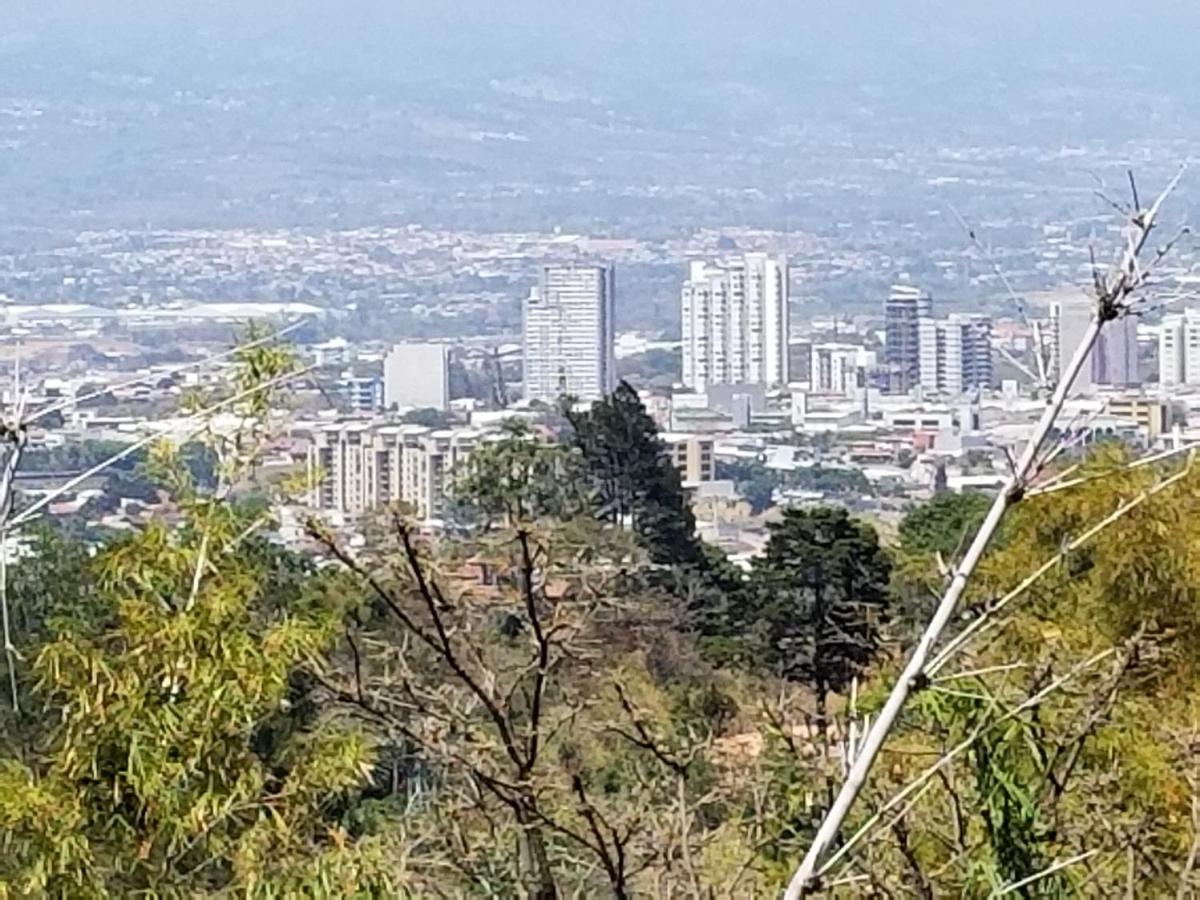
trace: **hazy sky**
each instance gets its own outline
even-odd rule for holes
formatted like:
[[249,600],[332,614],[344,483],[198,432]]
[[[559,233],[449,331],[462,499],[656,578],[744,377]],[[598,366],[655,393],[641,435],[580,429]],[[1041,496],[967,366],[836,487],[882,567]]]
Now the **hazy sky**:
[[507,58],[514,50],[554,57],[565,50],[573,54],[613,42],[637,48],[648,63],[658,54],[696,59],[726,55],[758,52],[852,62],[862,54],[871,65],[893,56],[916,63],[1021,67],[1028,59],[1076,53],[1096,59],[1123,57],[1150,67],[1187,62],[1200,42],[1200,5],[1192,0],[1143,0],[1139,4],[1110,0],[819,0],[506,0],[155,0],[7,0],[0,33],[24,30],[112,42],[114,48],[135,47],[144,40],[188,42],[199,31],[226,38],[276,41],[328,54],[349,67],[365,63],[356,50],[368,49],[367,62],[386,47],[470,47],[479,65]]

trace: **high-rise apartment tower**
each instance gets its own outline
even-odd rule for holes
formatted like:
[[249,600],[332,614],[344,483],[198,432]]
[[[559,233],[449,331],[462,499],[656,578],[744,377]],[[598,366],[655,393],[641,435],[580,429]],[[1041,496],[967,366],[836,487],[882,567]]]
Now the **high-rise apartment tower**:
[[915,287],[906,285],[893,285],[885,304],[885,346],[884,361],[888,377],[888,392],[896,394],[907,394],[920,379],[920,343],[919,320],[932,316],[932,297]]
[[787,258],[749,252],[740,258],[717,264],[693,262],[681,293],[683,356],[683,383],[693,390],[702,390],[713,384],[761,384],[767,386],[785,385],[788,381],[789,279]]
[[987,388],[992,381],[991,320],[988,316],[952,314],[944,319],[925,318],[919,319],[919,381],[924,391],[952,396],[959,396],[977,389]]
[[538,283],[524,303],[523,316],[524,382],[526,399],[555,402],[565,394],[583,400],[595,400],[611,392],[615,388],[614,327],[615,269],[611,266],[566,264],[543,266]]

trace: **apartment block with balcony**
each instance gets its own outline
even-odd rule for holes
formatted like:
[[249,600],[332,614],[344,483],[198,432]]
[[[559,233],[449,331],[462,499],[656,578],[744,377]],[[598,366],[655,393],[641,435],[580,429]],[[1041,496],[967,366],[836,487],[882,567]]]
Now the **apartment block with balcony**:
[[415,425],[384,425],[362,422],[347,422],[328,425],[315,431],[309,452],[308,469],[310,504],[318,509],[348,517],[357,517],[391,503],[404,503],[421,522],[436,522],[444,518],[453,478],[478,444],[481,434],[477,430],[464,428],[435,430]]

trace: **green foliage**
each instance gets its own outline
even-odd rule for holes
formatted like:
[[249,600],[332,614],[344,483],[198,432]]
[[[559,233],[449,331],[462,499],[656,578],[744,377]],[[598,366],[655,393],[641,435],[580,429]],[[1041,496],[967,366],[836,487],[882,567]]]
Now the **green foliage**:
[[682,368],[682,352],[678,350],[670,350],[655,348],[618,360],[618,373],[620,378],[633,384],[650,385],[660,385],[668,389],[677,379]]
[[936,495],[929,501],[917,507],[906,515],[900,526],[901,550],[910,554],[927,554],[940,553],[946,561],[952,559],[967,547],[981,524],[992,502],[990,497],[979,492],[967,491],[962,493],[944,492]]
[[[107,466],[96,476],[102,483],[103,497],[99,503],[95,501],[80,512],[83,517],[116,511],[121,499],[130,499],[153,505],[161,500],[160,491],[166,486],[150,464],[150,454],[143,448],[124,456]],[[130,445],[113,441],[85,440],[54,447],[35,448],[26,451],[22,459],[22,473],[76,473],[92,469],[123,452]],[[211,490],[215,487],[217,459],[211,447],[200,441],[190,441],[179,449],[179,457],[193,481],[204,489]]]
[[783,479],[784,486],[836,496],[860,497],[872,495],[873,490],[869,481],[860,469],[852,467],[844,468],[829,467],[818,464],[810,467],[803,467],[788,471]]
[[[638,397],[627,385],[587,413],[571,413],[572,440],[556,446],[518,424],[477,452],[455,489],[476,526],[428,540],[397,517],[352,554],[314,525],[333,567],[280,549],[257,535],[271,517],[271,488],[255,478],[256,461],[278,421],[277,405],[250,396],[236,408],[246,424],[235,434],[203,434],[211,478],[200,477],[185,450],[158,443],[137,466],[172,498],[172,517],[93,549],[55,530],[26,535],[36,553],[9,568],[19,702],[0,722],[0,896],[771,896],[801,856],[842,773],[843,735],[880,704],[900,659],[884,651],[918,605],[943,587],[934,556],[949,559],[986,507],[986,498],[946,495],[911,513],[901,527],[896,567],[872,528],[837,509],[788,510],[772,525],[766,551],[748,577],[695,537],[686,496]],[[844,837],[908,788],[829,877],[867,895],[986,897],[1036,875],[1019,896],[1127,896],[1188,896],[1198,879],[1188,867],[1199,822],[1200,538],[1200,475],[1190,473],[1061,558],[1064,544],[1155,483],[1156,467],[1131,468],[1109,447],[1082,463],[1077,487],[1020,501],[965,594],[961,622],[994,615],[990,628],[916,691]],[[291,358],[272,349],[249,357],[229,393],[290,372]],[[996,615],[992,605],[1045,559],[1055,561],[1039,582]],[[1046,867],[1086,851],[1096,856],[1047,875]],[[856,710],[844,695],[860,679]]]
[[[0,865],[5,881],[24,892],[69,893],[99,887],[112,895],[153,889],[163,896],[233,888],[257,896],[290,884],[320,856],[340,867],[348,841],[341,823],[325,815],[330,803],[361,786],[371,761],[369,745],[352,730],[319,722],[269,749],[256,748],[257,735],[287,714],[292,700],[291,674],[329,644],[334,623],[327,617],[267,610],[262,588],[267,584],[265,560],[244,552],[226,553],[244,523],[226,507],[197,511],[203,518],[179,533],[153,526],[100,552],[92,566],[104,619],[69,628],[40,648],[34,665],[35,697],[59,721],[30,763],[9,760],[0,779],[0,824],[18,845],[35,851],[10,855]],[[58,812],[48,819],[35,812],[49,805]],[[33,848],[61,848],[55,855]]]
[[730,614],[744,583],[739,572],[732,568],[718,549],[706,546],[697,536],[695,518],[677,470],[658,434],[657,428],[634,389],[623,381],[612,395],[594,403],[586,413],[572,410],[568,402],[564,410],[572,430],[571,441],[580,459],[595,515],[606,522],[631,528],[654,568],[650,579],[655,586],[683,602],[691,629],[703,636],[715,659],[731,660],[739,654],[742,642]]
[[448,414],[435,408],[427,407],[407,411],[401,417],[401,421],[406,424],[418,425],[430,428],[444,428],[452,424],[452,419]]
[[759,630],[761,643],[760,663],[788,678],[798,678],[813,687],[821,716],[828,693],[841,691],[876,657],[890,602],[887,589],[891,563],[872,528],[837,508],[787,509],[780,520],[769,525],[770,535],[764,556],[756,562],[741,616],[747,625]]
[[[37,557],[14,568],[11,596],[21,611],[16,619],[28,664],[22,713],[11,710],[0,767],[0,832],[7,851],[0,859],[0,883],[6,896],[361,896],[388,893],[393,882],[380,839],[351,832],[346,810],[369,781],[375,751],[360,727],[314,712],[303,689],[303,676],[330,646],[339,628],[341,602],[314,569],[249,536],[258,512],[200,490],[184,456],[165,443],[153,449],[148,462],[172,488],[181,522],[176,528],[156,523],[102,547],[93,558],[85,548],[48,533],[36,538]],[[236,383],[249,390],[286,371],[286,355],[266,347],[246,353]],[[258,424],[234,440],[209,436],[223,449],[222,472],[238,478],[254,463]],[[242,411],[262,422],[270,411],[270,390],[247,397]]]
[[782,481],[777,472],[757,463],[741,462],[729,462],[718,459],[716,467],[716,475],[718,479],[734,481],[738,494],[750,504],[751,512],[756,515],[773,506],[773,496],[775,489],[781,486]]
[[572,440],[584,460],[591,483],[593,501],[598,515],[616,524],[628,523],[642,539],[653,561],[674,564],[695,564],[699,557],[699,544],[694,536],[695,522],[683,491],[679,476],[658,435],[657,427],[646,411],[637,393],[628,383],[622,382],[612,395],[595,402],[588,411],[580,412],[568,409],[567,417],[572,429]]
[[[55,446],[29,448],[22,457],[22,467],[23,472],[79,472],[92,468],[126,448],[128,444],[117,441],[97,440],[84,440]],[[133,471],[145,456],[136,452],[113,464],[113,468],[126,471]]]
[[[890,759],[902,778],[882,790],[895,790],[926,764],[913,761],[968,741],[968,749],[947,765],[907,818],[906,845],[886,841],[865,855],[873,871],[936,871],[938,893],[981,898],[1023,879],[1039,876],[1024,896],[1126,896],[1131,883],[1139,896],[1187,896],[1195,888],[1195,873],[1182,864],[1196,838],[1199,776],[1194,747],[1200,716],[1194,696],[1200,548],[1188,523],[1200,510],[1200,482],[1190,469],[1178,482],[1115,519],[1077,551],[1062,556],[1063,545],[1144,492],[1167,473],[1150,467],[1127,469],[1123,452],[1108,446],[1092,454],[1077,471],[1080,485],[1020,502],[1007,521],[1001,540],[985,558],[967,595],[963,621],[969,621],[1044,561],[1056,561],[1030,589],[1012,598],[990,627],[919,694],[896,742],[905,748]],[[956,517],[944,513],[923,518],[935,528],[909,530],[910,562],[932,564],[928,548],[946,550],[953,528],[936,528]],[[1085,852],[1095,855],[1087,862],[1045,875],[1049,865]],[[963,847],[954,858],[945,848]]]
[[568,519],[585,509],[584,477],[578,456],[568,447],[535,434],[527,423],[518,418],[506,422],[500,437],[477,448],[456,480],[453,492],[454,499],[476,519],[488,524],[502,522],[507,525],[548,518]]
[[772,506],[772,495],[776,489],[793,489],[819,493],[831,497],[857,498],[872,495],[874,491],[870,482],[860,469],[827,467],[819,464],[787,470],[773,469],[757,462],[738,461],[734,462],[718,461],[716,477],[734,481],[739,494],[749,502],[754,513],[759,513]]

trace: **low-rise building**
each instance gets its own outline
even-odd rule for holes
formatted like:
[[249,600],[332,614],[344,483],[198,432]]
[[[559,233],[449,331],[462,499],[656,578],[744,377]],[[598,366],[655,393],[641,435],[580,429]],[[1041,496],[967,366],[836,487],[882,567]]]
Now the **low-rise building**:
[[465,462],[481,437],[480,431],[464,428],[435,430],[418,425],[390,425],[367,422],[339,422],[320,428],[314,433],[308,461],[310,502],[315,508],[348,516],[358,516],[391,503],[406,503],[420,521],[435,521],[443,518],[455,471]]
[[663,441],[683,483],[689,485],[713,482],[716,478],[714,447],[714,440],[711,436],[668,432],[661,435]]

